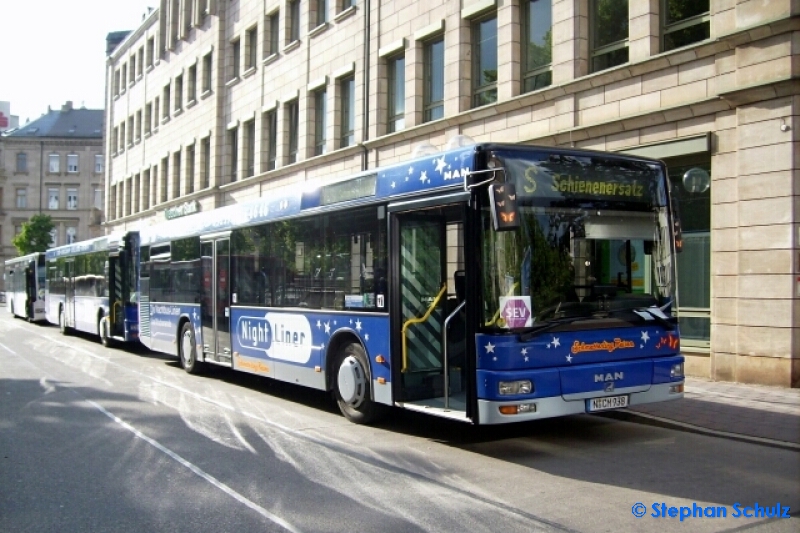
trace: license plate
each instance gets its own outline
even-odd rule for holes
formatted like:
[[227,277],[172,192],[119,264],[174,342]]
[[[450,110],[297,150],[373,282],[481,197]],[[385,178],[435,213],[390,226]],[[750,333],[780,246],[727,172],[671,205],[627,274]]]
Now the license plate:
[[616,396],[599,398],[595,398],[588,401],[588,411],[598,411],[628,407],[628,395],[623,395],[621,396]]

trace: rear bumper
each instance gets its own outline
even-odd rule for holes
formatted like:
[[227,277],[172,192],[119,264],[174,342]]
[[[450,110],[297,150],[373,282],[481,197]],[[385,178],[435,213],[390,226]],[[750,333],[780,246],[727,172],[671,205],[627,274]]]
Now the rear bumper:
[[[587,398],[567,400],[560,396],[524,400],[502,401],[478,400],[478,407],[480,424],[495,424],[514,423],[532,420],[586,413]],[[683,385],[683,380],[668,383],[652,384],[647,391],[628,393],[628,406],[633,406],[679,399],[684,397],[684,392],[670,392],[676,385]],[[516,404],[535,404],[535,410],[512,415],[505,415],[500,412],[499,407]],[[613,396],[626,394],[626,391],[621,389],[612,394],[598,394],[593,397]]]

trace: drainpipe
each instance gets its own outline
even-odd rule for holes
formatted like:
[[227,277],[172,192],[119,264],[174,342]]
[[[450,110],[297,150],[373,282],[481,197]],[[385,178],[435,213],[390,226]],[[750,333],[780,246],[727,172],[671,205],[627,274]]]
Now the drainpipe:
[[40,163],[39,167],[40,171],[39,182],[40,189],[39,208],[39,214],[42,215],[43,197],[43,148],[44,142],[40,140]]
[[363,135],[363,139],[361,145],[363,150],[362,159],[362,171],[366,171],[369,167],[368,156],[368,150],[364,144],[369,138],[369,134],[368,130],[369,124],[369,99],[370,61],[370,14],[371,8],[369,0],[365,0],[364,6],[364,65],[363,102],[363,123],[362,127]]

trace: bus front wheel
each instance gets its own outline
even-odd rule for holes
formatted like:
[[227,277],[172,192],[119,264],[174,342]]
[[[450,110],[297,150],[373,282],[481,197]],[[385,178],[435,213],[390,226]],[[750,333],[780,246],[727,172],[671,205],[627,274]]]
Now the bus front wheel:
[[190,374],[198,374],[202,372],[204,364],[197,360],[197,352],[195,332],[192,324],[188,321],[182,326],[179,347],[179,354],[181,365],[186,372]]
[[110,327],[109,318],[106,316],[102,316],[98,322],[98,331],[102,345],[106,347],[112,347],[114,343],[112,338],[110,336]]
[[362,346],[357,343],[349,343],[339,353],[335,364],[336,375],[333,385],[335,398],[342,413],[349,421],[359,424],[370,424],[379,419],[384,413],[385,407],[371,400],[371,386],[366,354]]

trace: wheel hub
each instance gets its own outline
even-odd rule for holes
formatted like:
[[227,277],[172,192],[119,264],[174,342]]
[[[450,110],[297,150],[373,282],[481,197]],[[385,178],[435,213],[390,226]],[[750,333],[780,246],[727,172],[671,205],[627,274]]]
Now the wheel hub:
[[337,378],[338,390],[342,400],[347,403],[356,406],[363,402],[366,382],[364,371],[359,362],[354,356],[349,356],[344,359],[339,367]]

